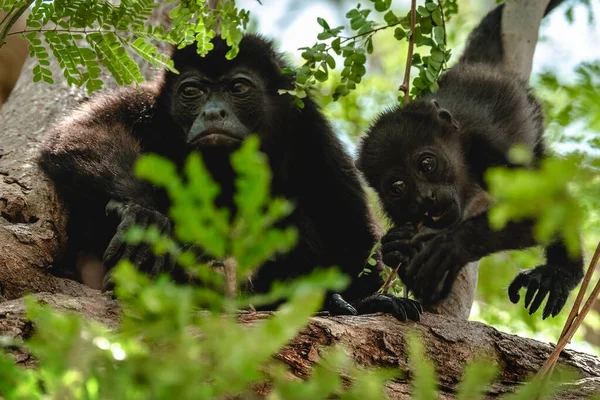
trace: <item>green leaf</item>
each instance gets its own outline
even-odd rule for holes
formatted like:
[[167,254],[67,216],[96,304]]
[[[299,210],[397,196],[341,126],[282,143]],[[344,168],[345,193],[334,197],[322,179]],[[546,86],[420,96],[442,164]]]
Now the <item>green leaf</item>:
[[438,398],[437,393],[437,380],[434,367],[431,361],[427,358],[422,341],[414,332],[410,332],[406,337],[409,361],[412,367],[411,374],[413,376],[412,383],[413,389],[411,397],[416,400],[435,400]]
[[437,26],[442,26],[443,24],[442,16],[440,11],[439,8],[437,8],[431,13],[431,17],[433,21],[433,23]]
[[486,359],[472,362],[465,367],[464,373],[461,381],[458,386],[457,400],[469,400],[482,398],[486,391],[487,387],[494,378],[498,374],[499,370],[498,366],[491,360]]
[[407,35],[405,30],[400,27],[397,27],[394,31],[394,36],[397,40],[401,40],[404,39]]
[[394,25],[399,23],[399,19],[395,14],[394,12],[390,10],[384,15],[384,19],[387,24],[390,25]]
[[423,17],[427,17],[430,15],[430,11],[425,7],[421,6],[418,6],[417,11],[419,15]]
[[330,29],[329,25],[328,24],[323,18],[319,17],[317,19],[318,24],[324,28],[325,29]]
[[316,70],[314,74],[315,78],[319,81],[321,82],[325,82],[328,78],[328,74],[325,72],[321,70]]

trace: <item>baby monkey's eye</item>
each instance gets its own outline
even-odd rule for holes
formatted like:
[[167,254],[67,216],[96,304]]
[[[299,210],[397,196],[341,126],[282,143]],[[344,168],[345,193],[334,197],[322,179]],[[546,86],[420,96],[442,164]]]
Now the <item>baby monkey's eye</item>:
[[391,185],[390,191],[393,196],[396,197],[400,197],[405,193],[406,189],[406,185],[404,181],[398,180],[399,181],[394,181]]
[[419,161],[419,171],[425,174],[433,172],[436,168],[437,167],[437,163],[436,159],[432,156],[428,155],[428,156],[421,157]]

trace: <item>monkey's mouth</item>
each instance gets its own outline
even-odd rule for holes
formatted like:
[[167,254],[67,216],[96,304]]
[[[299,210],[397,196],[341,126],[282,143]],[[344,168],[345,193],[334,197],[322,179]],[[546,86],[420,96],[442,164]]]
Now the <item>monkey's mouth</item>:
[[196,136],[189,144],[194,147],[199,148],[206,147],[239,145],[239,143],[243,140],[231,132],[219,129],[207,129]]
[[446,213],[446,210],[444,210],[440,212],[436,215],[434,214],[430,215],[429,212],[427,212],[423,215],[426,217],[431,218],[434,222],[438,222]]
[[423,214],[422,218],[422,222],[425,226],[438,229],[445,228],[453,224],[459,217],[459,213],[457,208],[454,202],[450,202],[452,203],[442,206],[438,206],[433,209],[428,210]]

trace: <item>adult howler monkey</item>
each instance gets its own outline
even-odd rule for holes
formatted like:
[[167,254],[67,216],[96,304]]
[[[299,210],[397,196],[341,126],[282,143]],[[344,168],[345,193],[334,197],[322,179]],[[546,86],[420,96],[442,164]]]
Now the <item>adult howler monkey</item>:
[[[360,145],[357,166],[363,171],[369,183],[378,193],[385,209],[395,225],[382,240],[383,261],[394,268],[402,262],[399,273],[403,281],[423,304],[435,304],[447,296],[459,272],[466,264],[498,251],[535,246],[531,220],[510,223],[500,231],[491,230],[488,220],[484,175],[488,168],[496,166],[514,167],[507,157],[508,150],[515,145],[524,145],[532,151],[536,165],[544,154],[542,108],[525,81],[501,66],[503,56],[500,29],[502,5],[488,14],[471,34],[464,54],[457,64],[441,77],[438,92],[423,94],[410,104],[384,112],[372,125]],[[527,288],[525,303],[531,315],[538,309],[545,297],[549,295],[542,317],[556,316],[565,304],[569,293],[583,279],[582,258],[569,259],[563,242],[557,240],[546,248],[547,264],[517,274],[508,291],[511,302],[519,302],[519,289]],[[416,226],[421,223],[428,229],[418,234]],[[552,1],[546,12],[561,2]]]
[[[180,74],[167,73],[163,81],[141,89],[125,88],[99,96],[82,105],[54,127],[42,147],[39,163],[52,179],[67,203],[70,213],[68,251],[62,263],[73,265],[78,252],[86,251],[103,258],[105,268],[110,269],[122,258],[131,259],[138,268],[153,274],[167,270],[177,279],[183,279],[173,261],[166,257],[155,257],[146,245],[126,245],[121,238],[123,231],[133,224],[145,226],[156,224],[165,232],[171,232],[171,223],[165,215],[168,206],[164,195],[132,175],[132,167],[138,155],[148,152],[161,154],[181,164],[190,151],[200,151],[212,176],[222,186],[218,205],[233,208],[234,173],[229,163],[229,156],[250,133],[257,133],[261,140],[261,149],[268,157],[273,174],[271,194],[292,200],[296,209],[284,223],[298,227],[300,240],[295,249],[263,265],[252,278],[252,291],[265,293],[275,280],[283,280],[307,273],[318,266],[336,265],[353,280],[342,296],[330,294],[325,308],[335,313],[351,314],[379,311],[392,312],[397,318],[418,320],[421,310],[417,302],[376,293],[383,282],[376,272],[358,277],[376,239],[360,180],[351,160],[315,103],[310,99],[304,99],[305,107],[299,111],[290,96],[277,94],[278,89],[291,87],[293,77],[282,73],[285,64],[269,42],[257,36],[247,34],[241,42],[239,55],[231,61],[225,58],[228,47],[222,39],[214,39],[214,49],[205,57],[199,57],[193,45],[174,52],[173,61]],[[109,219],[106,214],[119,217],[116,221]]]

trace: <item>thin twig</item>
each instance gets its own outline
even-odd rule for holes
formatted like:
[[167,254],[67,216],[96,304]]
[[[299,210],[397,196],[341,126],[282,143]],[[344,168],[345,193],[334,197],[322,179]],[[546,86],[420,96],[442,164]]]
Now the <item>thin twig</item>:
[[35,0],[29,0],[26,5],[23,6],[16,10],[16,12],[10,16],[5,23],[3,19],[3,25],[0,31],[0,49],[4,45],[7,36],[11,28]]
[[410,81],[410,71],[411,67],[414,48],[414,42],[416,19],[416,0],[412,0],[411,5],[411,11],[410,26],[411,34],[409,40],[409,45],[406,66],[404,78],[403,82],[399,88],[399,90],[404,92],[404,105],[408,104],[410,101],[409,91]]
[[[600,256],[600,241],[593,256],[574,303],[566,320],[562,331],[559,337],[559,341],[565,336],[579,312],[582,301],[590,281],[591,281],[595,267]],[[551,363],[551,365],[545,369],[538,371],[536,377],[540,379],[547,380],[552,376],[558,357]]]
[[444,43],[445,47],[447,45],[446,38],[446,33],[445,18],[444,11],[442,5],[442,0],[438,0],[438,5],[440,10],[442,23],[442,27],[444,32]]
[[393,280],[393,279],[396,275],[401,265],[401,263],[399,263],[396,268],[393,269],[382,286],[379,290],[379,292],[384,293],[386,293],[389,289]]
[[[357,39],[367,35],[372,35],[379,31],[394,27],[401,24],[401,22],[397,22],[397,23],[382,26],[363,33],[358,34],[354,36],[339,36],[340,40],[340,44],[343,44],[349,41]],[[328,48],[331,49],[331,47]]]
[[538,376],[542,377],[554,366],[562,351],[570,341],[587,314],[592,307],[597,298],[600,293],[600,279],[596,284],[592,292],[585,303],[582,309],[578,310],[597,263],[600,258],[600,243],[599,243],[593,256],[576,300],[566,322],[558,342],[555,348],[538,372]]
[[558,339],[564,337],[570,327],[577,316],[578,315],[583,298],[594,273],[596,265],[600,257],[600,243],[599,243],[593,256],[585,276],[583,280],[575,301],[561,333]]

